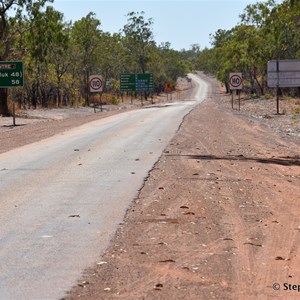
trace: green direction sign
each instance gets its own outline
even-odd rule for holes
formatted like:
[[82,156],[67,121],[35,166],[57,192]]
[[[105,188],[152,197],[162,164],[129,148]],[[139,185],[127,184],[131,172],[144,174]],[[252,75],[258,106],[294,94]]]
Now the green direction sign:
[[149,91],[153,90],[153,74],[151,73],[145,73],[141,74],[121,74],[120,79],[120,88],[122,92],[138,92]]
[[136,91],[135,74],[121,74],[120,79],[120,90],[123,92],[132,92]]
[[0,88],[22,87],[23,87],[24,83],[24,81],[23,62],[19,61],[0,61]]

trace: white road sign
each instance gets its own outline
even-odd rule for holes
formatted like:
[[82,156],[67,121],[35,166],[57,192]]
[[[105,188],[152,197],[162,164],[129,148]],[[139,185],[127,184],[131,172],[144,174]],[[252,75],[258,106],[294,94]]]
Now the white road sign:
[[268,77],[267,79],[268,83],[268,87],[300,87],[300,60],[298,59],[293,59],[289,60],[273,60],[268,62]]
[[243,88],[243,84],[242,73],[230,73],[229,79],[230,89],[233,90],[241,90]]
[[90,92],[102,92],[103,90],[103,85],[102,76],[100,75],[92,75],[90,76],[89,77],[89,88]]

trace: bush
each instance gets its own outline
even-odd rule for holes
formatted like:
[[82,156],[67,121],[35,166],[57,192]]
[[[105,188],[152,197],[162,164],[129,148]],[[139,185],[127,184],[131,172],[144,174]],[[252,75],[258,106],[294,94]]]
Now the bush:
[[262,98],[265,100],[268,100],[273,98],[273,96],[271,94],[267,93],[265,95],[264,94]]
[[292,109],[292,117],[291,115],[292,120],[297,120],[299,118],[300,114],[300,106],[296,107]]
[[120,99],[118,99],[114,96],[110,99],[110,103],[114,105],[118,105],[120,103]]

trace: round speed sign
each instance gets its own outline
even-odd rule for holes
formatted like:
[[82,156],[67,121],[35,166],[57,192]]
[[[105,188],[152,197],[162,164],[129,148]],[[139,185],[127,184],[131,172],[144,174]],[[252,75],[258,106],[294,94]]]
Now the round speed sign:
[[89,76],[89,82],[90,88],[90,92],[101,92],[103,89],[103,84],[102,79],[100,75],[93,75]]
[[230,89],[233,90],[238,90],[242,89],[243,85],[243,83],[242,74],[240,73],[230,73]]

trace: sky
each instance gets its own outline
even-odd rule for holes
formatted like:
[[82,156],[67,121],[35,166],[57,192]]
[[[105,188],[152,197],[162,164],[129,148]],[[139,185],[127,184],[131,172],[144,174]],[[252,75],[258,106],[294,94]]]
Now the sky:
[[94,12],[97,19],[101,20],[101,25],[100,29],[105,32],[116,33],[120,31],[127,22],[127,14],[132,11],[137,12],[145,11],[144,18],[146,19],[153,18],[153,27],[154,39],[159,46],[162,43],[169,42],[172,48],[176,50],[190,49],[192,44],[198,44],[202,50],[206,47],[210,48],[210,34],[214,34],[219,29],[223,29],[227,30],[232,28],[240,22],[239,16],[244,10],[248,4],[254,4],[258,0],[165,0],[161,1],[157,0],[134,0],[130,1],[124,0],[112,1],[98,0],[55,0],[51,5],[57,10],[63,13],[66,21],[76,21],[84,17],[90,12]]

